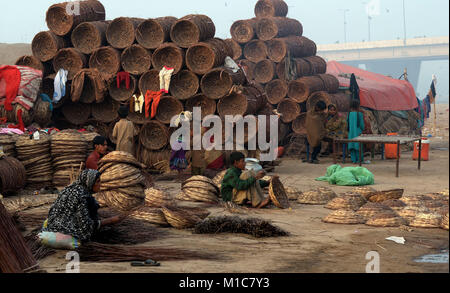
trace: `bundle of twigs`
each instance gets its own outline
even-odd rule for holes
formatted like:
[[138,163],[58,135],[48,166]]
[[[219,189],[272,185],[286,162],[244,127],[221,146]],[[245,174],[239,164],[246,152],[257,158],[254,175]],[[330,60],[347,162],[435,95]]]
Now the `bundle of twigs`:
[[201,222],[195,226],[194,234],[213,234],[226,233],[247,234],[257,238],[272,237],[289,236],[289,233],[278,227],[274,226],[269,222],[263,219],[253,218],[244,219],[236,216],[232,217],[228,216],[209,218]]
[[184,249],[156,247],[141,247],[119,246],[95,243],[89,243],[78,250],[81,260],[85,262],[117,262],[140,261],[148,259],[152,259],[160,261],[171,261],[182,260],[197,259],[210,260],[217,259],[216,255],[203,252],[184,250]]
[[47,257],[56,253],[56,250],[42,245],[40,242],[40,240],[37,235],[40,231],[40,229],[35,229],[27,235],[25,236],[25,240],[27,245],[31,251],[33,255],[34,258],[38,261],[46,258]]
[[38,266],[30,250],[27,246],[24,239],[16,227],[11,217],[1,202],[0,205],[0,273],[22,273]]

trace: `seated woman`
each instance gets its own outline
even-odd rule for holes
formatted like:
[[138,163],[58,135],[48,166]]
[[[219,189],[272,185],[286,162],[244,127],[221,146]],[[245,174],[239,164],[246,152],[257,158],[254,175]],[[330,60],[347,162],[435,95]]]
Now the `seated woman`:
[[63,189],[60,193],[57,199],[51,208],[45,225],[43,231],[48,232],[60,233],[65,235],[69,235],[82,242],[89,242],[93,235],[97,231],[102,227],[118,223],[125,219],[124,215],[103,220],[99,220],[98,213],[99,206],[92,194],[100,191],[100,175],[99,171],[87,169],[82,171],[77,181]]
[[257,174],[251,171],[244,171],[246,166],[245,157],[241,152],[235,152],[231,154],[231,161],[232,167],[228,169],[224,177],[221,188],[221,193],[223,201],[228,202],[232,201],[234,203],[241,205],[248,203],[252,205],[252,207],[259,209],[265,207],[270,203],[270,197],[265,198],[261,189],[269,186],[270,182],[261,180],[265,175],[264,171],[261,171]]
[[344,139],[348,137],[348,128],[346,119],[338,113],[336,105],[330,104],[328,107],[328,115],[326,120],[326,124],[325,126],[327,133],[326,137],[324,139],[328,144],[327,151],[322,155],[330,155],[333,151],[333,147],[332,145],[333,139]]

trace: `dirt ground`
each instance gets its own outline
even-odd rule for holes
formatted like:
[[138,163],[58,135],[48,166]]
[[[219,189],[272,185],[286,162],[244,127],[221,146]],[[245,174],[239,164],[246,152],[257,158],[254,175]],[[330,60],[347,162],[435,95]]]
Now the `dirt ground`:
[[[290,237],[257,239],[244,235],[231,234],[209,235],[196,235],[189,231],[180,231],[173,229],[154,228],[163,232],[163,237],[144,245],[151,246],[181,248],[216,253],[222,259],[215,261],[179,261],[163,262],[161,267],[153,268],[132,268],[129,263],[81,263],[81,273],[364,273],[367,265],[366,254],[371,251],[377,251],[380,256],[380,269],[382,273],[449,273],[449,264],[428,264],[413,262],[416,258],[425,255],[438,253],[449,248],[449,232],[441,229],[413,229],[409,231],[404,228],[376,228],[363,225],[344,225],[328,224],[321,221],[330,211],[320,206],[300,205],[292,201],[292,208],[288,210],[271,209],[246,212],[248,216],[259,217],[270,220],[276,225],[291,233]],[[422,170],[417,170],[417,163],[411,159],[412,152],[403,152],[400,167],[400,178],[395,178],[395,161],[382,161],[377,156],[367,168],[375,174],[375,188],[379,190],[403,188],[408,195],[436,192],[449,188],[449,156],[448,105],[438,105],[438,136],[431,139],[430,161],[422,163]],[[332,159],[322,159],[321,165],[309,165],[296,160],[284,160],[276,171],[286,185],[304,191],[323,186],[331,187],[337,193],[349,191],[351,187],[338,187],[313,180],[325,174],[326,168],[332,164]],[[63,251],[42,261],[40,266],[49,272],[64,272],[67,262]],[[179,189],[181,184],[170,182],[158,182],[157,187],[165,189],[175,195]],[[406,238],[406,243],[402,245],[384,239],[390,236],[397,236]],[[209,208],[213,216],[227,214],[224,208],[214,206]],[[433,124],[431,119],[426,125]]]

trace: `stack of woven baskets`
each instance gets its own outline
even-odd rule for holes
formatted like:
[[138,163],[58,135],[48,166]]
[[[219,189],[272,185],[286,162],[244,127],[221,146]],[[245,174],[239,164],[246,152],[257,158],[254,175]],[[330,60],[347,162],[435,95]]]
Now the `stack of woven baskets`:
[[214,204],[219,202],[220,190],[214,182],[210,179],[206,177],[202,176],[193,176],[182,183],[182,189],[181,193],[176,198],[180,200],[212,203]]
[[22,135],[17,139],[16,144],[17,157],[25,167],[27,175],[27,186],[34,188],[38,188],[47,187],[52,185],[52,177],[53,171],[50,150],[50,137],[44,133],[40,133],[38,140],[28,135]]
[[6,156],[15,157],[16,157],[17,153],[16,154],[15,144],[17,139],[19,135],[15,134],[0,134],[0,145],[3,149],[3,151]]
[[124,152],[119,152],[115,151],[108,154],[99,161],[99,170],[101,173],[101,190],[98,196],[102,198],[109,207],[121,211],[130,211],[144,204],[146,195],[145,194],[145,189],[152,187],[152,182],[143,170],[145,166],[137,161],[131,154]]
[[98,136],[99,136],[99,134],[94,132],[83,132],[82,134],[87,143],[87,153],[88,155],[92,153],[95,149],[93,143],[94,138]]
[[80,169],[82,169],[87,157],[87,142],[83,135],[76,131],[66,130],[51,135],[51,152],[53,160],[53,166],[54,170],[53,181],[54,186],[59,188],[64,187],[71,183],[77,176]]

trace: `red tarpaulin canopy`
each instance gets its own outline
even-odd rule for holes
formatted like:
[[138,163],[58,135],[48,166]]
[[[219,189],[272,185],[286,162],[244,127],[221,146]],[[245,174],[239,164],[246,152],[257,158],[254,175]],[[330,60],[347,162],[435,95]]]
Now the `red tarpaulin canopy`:
[[330,61],[327,66],[327,73],[333,75],[338,78],[341,87],[350,87],[350,77],[353,72],[356,76],[357,82],[360,88],[360,98],[362,107],[383,111],[402,111],[411,110],[417,108],[418,104],[413,86],[408,81],[394,79],[380,74],[374,73],[347,65],[339,63],[335,61]]

